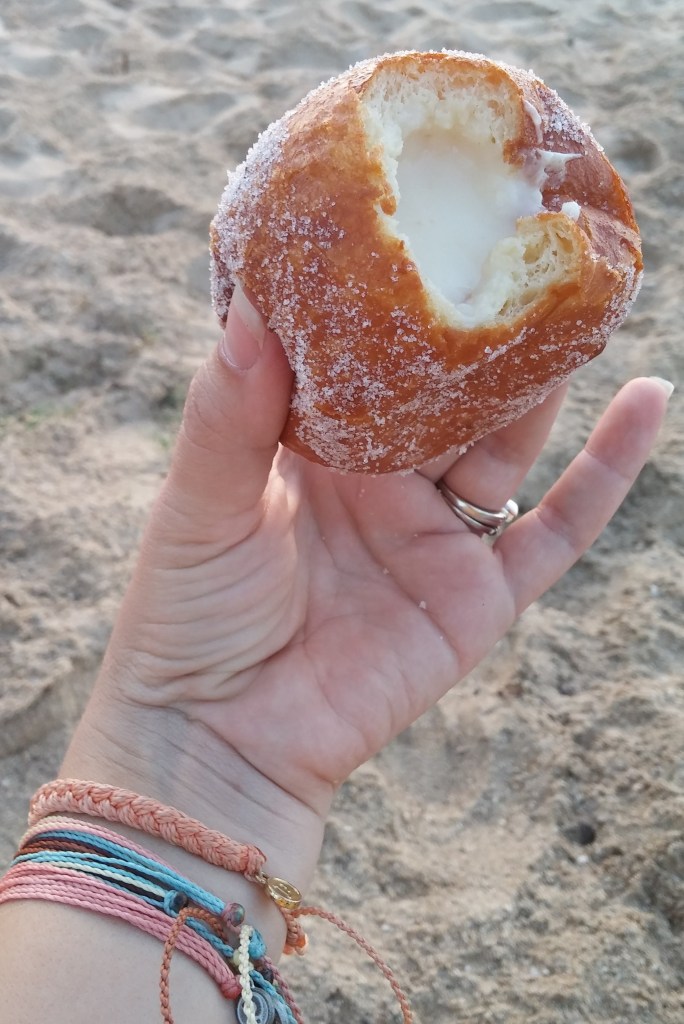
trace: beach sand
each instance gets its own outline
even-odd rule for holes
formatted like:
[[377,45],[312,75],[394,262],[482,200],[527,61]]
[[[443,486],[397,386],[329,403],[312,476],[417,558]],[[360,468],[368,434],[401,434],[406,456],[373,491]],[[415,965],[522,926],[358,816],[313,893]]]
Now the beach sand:
[[[320,81],[364,57],[395,49],[456,47],[532,68],[588,122],[629,185],[643,232],[647,275],[634,313],[600,358],[578,374],[547,452],[519,495],[523,508],[533,505],[581,446],[591,425],[622,381],[642,373],[683,381],[682,302],[684,215],[684,8],[679,0],[452,2],[445,0],[334,0],[204,3],[194,0],[2,0],[0,24],[0,862],[10,858],[32,790],[52,776],[97,669],[150,502],[163,476],[188,380],[219,337],[208,294],[207,229],[226,178],[260,130]],[[657,450],[615,521],[577,567],[521,620],[481,667],[345,786],[336,801],[312,898],[342,915],[380,948],[405,984],[419,1020],[450,1024],[673,1024],[684,1021],[684,689],[684,495],[682,394],[675,392]],[[310,953],[285,967],[309,1021],[366,1023],[397,1020],[390,989],[360,951],[325,924],[312,924]]]

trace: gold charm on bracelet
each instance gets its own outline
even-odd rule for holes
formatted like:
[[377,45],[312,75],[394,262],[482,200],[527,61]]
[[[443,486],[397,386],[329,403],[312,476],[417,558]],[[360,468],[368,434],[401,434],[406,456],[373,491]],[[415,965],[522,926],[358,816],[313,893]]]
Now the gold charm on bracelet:
[[266,878],[264,884],[266,891],[272,900],[281,908],[292,911],[298,909],[301,904],[302,898],[300,891],[292,884],[280,878],[271,876]]

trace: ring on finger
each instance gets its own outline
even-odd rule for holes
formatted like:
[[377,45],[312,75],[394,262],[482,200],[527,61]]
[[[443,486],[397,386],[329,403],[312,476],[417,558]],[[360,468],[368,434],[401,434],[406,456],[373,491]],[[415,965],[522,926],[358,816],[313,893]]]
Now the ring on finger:
[[518,515],[519,510],[516,502],[512,500],[507,501],[503,507],[497,510],[483,508],[458,496],[448,486],[442,478],[435,485],[453,513],[478,536],[486,536],[492,538],[497,538],[509,524],[513,522]]

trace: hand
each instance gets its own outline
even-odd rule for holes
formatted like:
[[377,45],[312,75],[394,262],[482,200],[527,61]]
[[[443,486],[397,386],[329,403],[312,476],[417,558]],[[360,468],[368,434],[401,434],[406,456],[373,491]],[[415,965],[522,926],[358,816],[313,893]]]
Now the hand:
[[432,482],[444,475],[451,489],[484,506],[497,507],[511,496],[540,452],[561,401],[558,394],[513,425],[480,441],[461,459],[446,457],[417,474],[376,477],[337,474],[303,460],[276,444],[287,413],[291,376],[281,347],[240,292],[230,314],[227,335],[240,370],[217,351],[192,384],[169,477],[156,504],[108,654],[110,682],[127,701],[147,706],[176,708],[204,726],[255,769],[320,814],[325,814],[335,787],[446,692],[486,654],[526,606],[553,584],[588,548],[616,510],[647,457],[666,407],[666,393],[654,380],[631,381],[610,405],[584,450],[537,507],[515,523],[493,547],[474,536],[451,512]]

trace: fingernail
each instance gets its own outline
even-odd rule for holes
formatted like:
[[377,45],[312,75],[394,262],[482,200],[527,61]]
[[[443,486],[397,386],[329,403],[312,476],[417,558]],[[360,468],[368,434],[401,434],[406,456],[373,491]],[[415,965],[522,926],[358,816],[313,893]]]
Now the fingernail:
[[267,332],[266,322],[258,311],[252,304],[239,283],[235,289],[229,309],[224,333],[219,346],[223,356],[232,367],[242,371],[250,369],[257,361],[261,353]]
[[657,383],[665,392],[668,399],[669,399],[673,392],[675,387],[673,383],[666,379],[656,376],[651,376],[650,379]]

